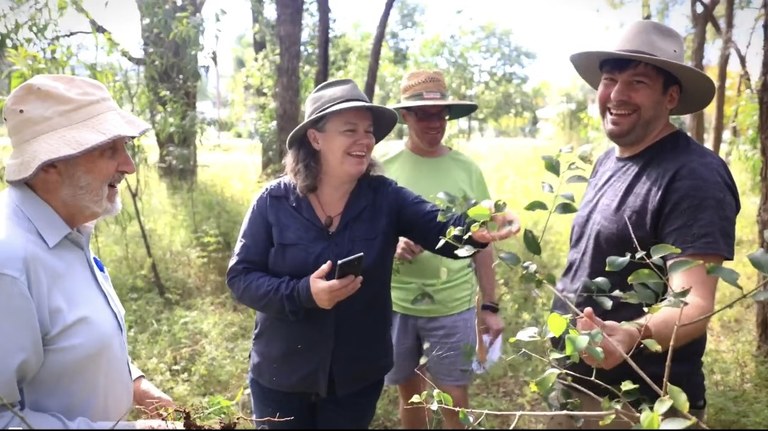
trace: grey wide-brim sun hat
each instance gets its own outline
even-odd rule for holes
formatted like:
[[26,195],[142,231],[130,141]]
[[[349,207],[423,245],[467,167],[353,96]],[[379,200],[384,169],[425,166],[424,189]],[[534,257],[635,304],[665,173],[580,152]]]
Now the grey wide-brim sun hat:
[[325,115],[349,109],[364,108],[371,112],[373,124],[373,132],[376,144],[384,139],[392,130],[396,126],[398,118],[397,112],[387,107],[371,103],[367,97],[351,79],[339,79],[325,82],[316,87],[310,94],[305,102],[305,120],[292,131],[286,141],[286,145],[289,150],[296,144],[309,144],[306,132]]
[[678,105],[670,111],[670,115],[683,115],[697,112],[707,107],[714,97],[716,88],[712,79],[703,72],[684,63],[684,44],[682,36],[671,28],[653,21],[644,20],[635,22],[627,27],[612,51],[588,51],[576,53],[570,56],[570,60],[578,73],[592,88],[597,89],[602,78],[600,63],[607,59],[626,59],[635,60],[651,64],[667,71],[676,77],[680,81],[682,88]]
[[478,105],[473,102],[450,99],[448,94],[447,87],[444,76],[441,71],[427,70],[417,70],[406,74],[402,80],[400,89],[401,95],[401,101],[390,107],[397,110],[406,109],[414,107],[435,106],[444,106],[448,111],[448,120],[452,120],[464,117],[473,113],[478,109]]

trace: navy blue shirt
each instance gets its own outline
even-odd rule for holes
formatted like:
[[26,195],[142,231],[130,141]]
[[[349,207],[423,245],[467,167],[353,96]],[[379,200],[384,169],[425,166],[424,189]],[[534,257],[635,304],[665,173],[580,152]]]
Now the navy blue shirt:
[[[443,222],[438,221],[439,208],[386,177],[366,175],[359,179],[345,206],[336,230],[331,234],[324,228],[306,196],[300,196],[293,181],[283,177],[269,184],[256,198],[245,217],[227,274],[227,284],[238,301],[258,311],[251,354],[251,374],[259,383],[270,388],[287,392],[327,393],[329,380],[338,394],[350,393],[383,378],[393,365],[391,333],[391,301],[390,284],[394,255],[399,236],[407,237],[429,250],[449,258],[457,258],[454,247],[446,245],[436,249],[440,236],[444,236],[450,225],[464,225],[465,217],[456,215]],[[364,252],[363,282],[360,289],[328,310],[319,308],[310,293],[309,276],[328,260],[333,262],[360,252]]]
[[[611,290],[632,291],[626,279],[636,269],[649,268],[647,264],[631,262],[621,272],[606,271],[606,259],[610,256],[634,255],[638,250],[632,238],[633,233],[641,249],[648,252],[653,245],[664,243],[681,248],[680,256],[698,254],[717,255],[729,260],[733,259],[736,217],[740,209],[737,187],[725,162],[711,151],[679,130],[669,134],[639,153],[629,157],[616,157],[613,147],[597,160],[580,208],[573,222],[570,247],[566,267],[556,289],[571,300],[579,310],[591,306],[601,319],[622,322],[636,319],[645,314],[643,307],[651,304],[633,304],[609,297],[613,303],[610,309],[603,308],[594,299],[589,281],[601,276],[610,280]],[[683,346],[675,346],[669,382],[686,391],[694,409],[702,406],[695,403],[704,402],[704,380],[702,362],[706,341],[705,335]],[[627,379],[639,384],[642,391],[652,399],[657,397],[626,362],[610,370],[597,369],[596,379],[611,385],[617,385]],[[642,351],[632,358],[657,385],[661,386],[667,354]],[[570,369],[584,375],[591,376],[593,369],[581,361]],[[559,298],[555,298],[552,309],[563,314],[572,313]],[[602,388],[589,386],[597,393],[603,393]]]

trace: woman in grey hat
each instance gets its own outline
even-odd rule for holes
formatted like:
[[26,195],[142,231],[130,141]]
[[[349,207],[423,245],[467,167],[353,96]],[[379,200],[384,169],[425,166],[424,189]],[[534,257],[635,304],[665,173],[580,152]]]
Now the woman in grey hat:
[[[465,226],[471,221],[461,214],[438,221],[439,208],[383,176],[373,175],[371,155],[374,145],[387,136],[397,123],[396,111],[371,103],[352,80],[344,79],[325,82],[313,90],[305,104],[305,119],[287,139],[286,175],[268,184],[257,196],[246,214],[227,274],[227,284],[238,301],[258,311],[250,357],[250,381],[255,419],[270,428],[367,428],[372,420],[385,376],[392,366],[390,281],[394,254],[399,235],[407,237],[429,250],[450,258],[459,258],[449,241],[439,248],[440,239],[451,226]],[[498,230],[477,229],[467,240],[472,246],[483,247],[491,241],[505,239],[519,231],[519,222],[510,212],[494,215]],[[334,262],[363,252],[364,258],[360,272],[334,279]]]

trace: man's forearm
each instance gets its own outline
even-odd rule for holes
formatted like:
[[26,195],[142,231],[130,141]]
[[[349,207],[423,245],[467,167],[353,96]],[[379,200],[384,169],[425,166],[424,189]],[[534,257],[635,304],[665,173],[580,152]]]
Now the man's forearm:
[[492,248],[489,247],[480,251],[475,255],[472,258],[475,265],[475,269],[481,296],[481,302],[497,302],[496,291],[496,280],[495,271],[493,267],[494,259],[494,253]]

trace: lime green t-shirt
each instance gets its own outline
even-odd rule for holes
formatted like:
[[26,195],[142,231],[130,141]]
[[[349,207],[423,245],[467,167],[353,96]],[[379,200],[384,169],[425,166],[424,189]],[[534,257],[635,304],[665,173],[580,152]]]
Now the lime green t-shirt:
[[[396,260],[392,281],[392,298],[394,310],[404,314],[426,317],[444,316],[463,311],[473,306],[477,283],[471,260],[467,258],[455,260],[447,258],[425,251],[410,262]],[[440,157],[430,158],[418,156],[404,147],[399,151],[381,159],[385,175],[391,178],[401,185],[433,202],[439,192],[447,192],[460,197],[465,195],[479,201],[490,198],[487,186],[481,171],[477,165],[465,155],[454,150]]]

